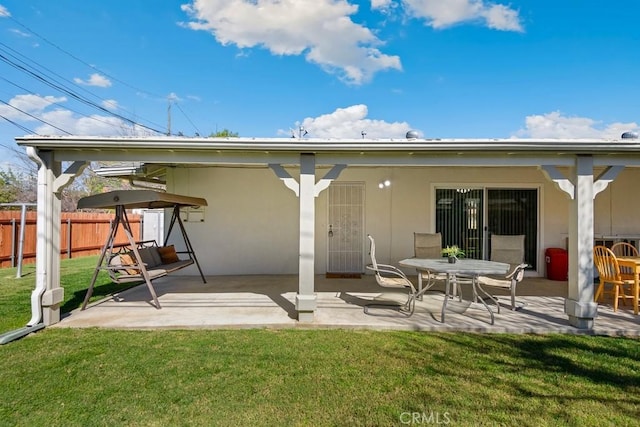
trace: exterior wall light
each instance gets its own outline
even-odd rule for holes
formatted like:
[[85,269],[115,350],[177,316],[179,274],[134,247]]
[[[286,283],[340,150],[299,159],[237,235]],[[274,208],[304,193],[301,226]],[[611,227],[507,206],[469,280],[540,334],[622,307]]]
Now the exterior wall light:
[[390,186],[391,185],[391,181],[387,179],[379,183],[378,186],[381,189],[383,189]]

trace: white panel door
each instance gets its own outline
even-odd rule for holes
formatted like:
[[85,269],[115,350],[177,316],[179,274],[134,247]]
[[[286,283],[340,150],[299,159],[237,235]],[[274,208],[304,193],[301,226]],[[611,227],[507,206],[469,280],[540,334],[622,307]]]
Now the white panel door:
[[365,244],[364,227],[364,207],[365,185],[359,182],[334,182],[329,186],[328,223],[328,238],[328,260],[327,273],[362,273],[364,269],[364,248]]

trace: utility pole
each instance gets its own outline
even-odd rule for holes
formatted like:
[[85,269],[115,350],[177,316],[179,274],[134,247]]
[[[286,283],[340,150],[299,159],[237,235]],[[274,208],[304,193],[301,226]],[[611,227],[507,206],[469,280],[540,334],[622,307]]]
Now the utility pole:
[[171,134],[171,99],[169,96],[168,100],[167,117],[167,136],[170,136]]

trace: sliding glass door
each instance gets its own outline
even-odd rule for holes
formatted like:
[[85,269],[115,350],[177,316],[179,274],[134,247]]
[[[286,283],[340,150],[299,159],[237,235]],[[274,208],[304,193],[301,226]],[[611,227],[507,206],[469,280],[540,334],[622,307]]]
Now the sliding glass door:
[[481,259],[489,259],[490,238],[492,234],[505,235],[525,234],[525,260],[535,269],[537,268],[538,216],[538,189],[483,188],[437,188],[435,204],[436,208],[436,231],[442,233],[444,245],[457,245],[463,248],[468,258]]
[[441,188],[436,190],[436,232],[441,232],[443,246],[457,245],[463,249],[467,258],[483,259],[483,216],[484,210],[483,206],[484,198],[482,189],[471,189],[467,188],[447,189]]

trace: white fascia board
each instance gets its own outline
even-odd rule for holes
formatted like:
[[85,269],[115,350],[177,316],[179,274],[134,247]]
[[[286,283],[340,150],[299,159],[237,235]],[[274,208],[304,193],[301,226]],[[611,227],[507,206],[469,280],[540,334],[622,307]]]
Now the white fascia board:
[[149,163],[262,165],[270,163],[283,165],[299,163],[299,154],[304,153],[315,154],[319,165],[343,164],[356,165],[392,165],[495,166],[536,166],[546,164],[562,166],[572,164],[572,158],[578,154],[595,156],[597,165],[640,165],[640,144],[639,140],[566,139],[417,139],[413,140],[397,139],[374,140],[350,139],[231,138],[139,137],[116,137],[26,136],[16,138],[17,144],[54,152],[54,159],[61,161],[72,161],[76,160],[103,161],[123,160]]
[[93,149],[118,148],[127,150],[143,148],[158,148],[182,151],[219,149],[233,151],[246,151],[265,150],[319,153],[327,151],[405,151],[409,150],[420,151],[451,151],[461,150],[466,151],[545,151],[559,153],[575,153],[640,151],[640,140],[570,139],[396,139],[301,139],[279,138],[196,138],[174,137],[106,137],[76,136],[24,136],[15,138],[18,145],[35,146],[39,148],[58,149],[62,148]]

